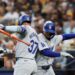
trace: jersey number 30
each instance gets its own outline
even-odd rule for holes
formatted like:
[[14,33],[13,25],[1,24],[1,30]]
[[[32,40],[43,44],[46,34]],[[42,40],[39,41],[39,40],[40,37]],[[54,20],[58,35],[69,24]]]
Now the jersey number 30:
[[33,54],[35,53],[38,47],[38,43],[33,40],[30,41],[31,45],[28,49],[29,52]]

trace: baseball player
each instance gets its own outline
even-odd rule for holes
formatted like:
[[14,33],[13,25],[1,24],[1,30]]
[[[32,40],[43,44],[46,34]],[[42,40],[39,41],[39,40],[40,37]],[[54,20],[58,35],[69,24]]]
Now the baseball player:
[[38,70],[36,74],[33,75],[55,75],[54,71],[53,70],[52,65],[54,58],[53,57],[68,56],[72,58],[74,57],[70,54],[65,52],[59,52],[61,53],[55,52],[55,47],[63,40],[72,39],[70,38],[75,38],[75,34],[67,34],[59,35],[55,35],[55,26],[53,22],[51,21],[46,21],[44,24],[43,29],[43,33],[41,33],[37,36],[39,36],[39,42],[40,40],[39,47],[39,54],[37,54],[37,56],[36,61],[38,66]]
[[35,72],[36,72],[37,68],[35,60],[35,58],[34,58],[37,51],[38,45],[38,39],[36,31],[30,26],[31,24],[31,17],[27,15],[24,15],[20,17],[19,22],[19,26],[5,26],[0,29],[3,29],[10,32],[18,32],[19,33],[18,36],[19,38],[27,42],[30,42],[31,44],[32,45],[28,46],[20,42],[17,42],[16,49],[15,47],[16,55],[16,59],[17,59],[16,63],[14,67],[14,75],[30,75]]

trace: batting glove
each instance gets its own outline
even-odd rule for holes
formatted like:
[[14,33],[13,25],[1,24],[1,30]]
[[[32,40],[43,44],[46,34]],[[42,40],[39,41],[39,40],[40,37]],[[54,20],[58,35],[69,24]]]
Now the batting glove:
[[60,52],[61,56],[67,57],[66,56],[73,58],[74,58],[72,55],[66,52]]

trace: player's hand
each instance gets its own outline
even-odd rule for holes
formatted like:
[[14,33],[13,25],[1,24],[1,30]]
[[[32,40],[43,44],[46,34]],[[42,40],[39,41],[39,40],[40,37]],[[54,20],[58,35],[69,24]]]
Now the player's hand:
[[66,52],[61,52],[61,56],[66,56],[64,57],[68,56],[69,57],[74,58],[72,55]]
[[6,27],[2,24],[0,24],[0,29],[4,29]]

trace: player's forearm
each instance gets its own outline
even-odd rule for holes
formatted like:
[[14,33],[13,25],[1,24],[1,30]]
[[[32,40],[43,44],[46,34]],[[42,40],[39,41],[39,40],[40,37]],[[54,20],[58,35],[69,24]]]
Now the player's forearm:
[[62,55],[60,53],[56,52],[54,52],[48,49],[45,49],[41,51],[41,54],[45,55],[43,56],[54,57],[60,57]]
[[4,30],[11,32],[21,32],[19,33],[24,32],[27,30],[23,27],[19,26],[5,26]]
[[63,40],[67,40],[70,39],[75,38],[75,34],[64,34],[62,35],[63,39]]
[[64,57],[68,56],[69,57],[74,58],[72,55],[66,52],[62,52],[58,53],[59,52],[54,52],[48,49],[44,49],[46,50],[42,50],[41,52],[44,56],[51,57],[57,57],[64,56]]

